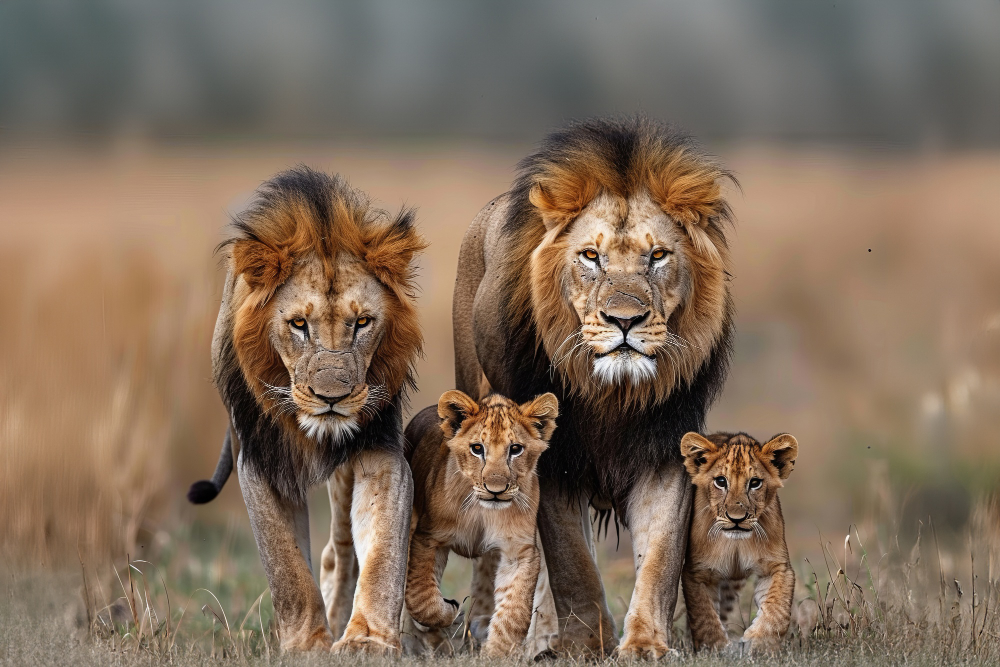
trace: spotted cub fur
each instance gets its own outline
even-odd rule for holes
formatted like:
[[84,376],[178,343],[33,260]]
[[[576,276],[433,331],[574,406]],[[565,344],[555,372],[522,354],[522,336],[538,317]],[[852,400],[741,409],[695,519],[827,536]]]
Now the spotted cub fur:
[[753,652],[772,651],[778,647],[789,626],[795,578],[790,562],[784,534],[784,522],[777,493],[793,469],[798,451],[797,439],[787,434],[778,435],[762,445],[748,435],[719,433],[704,437],[696,433],[687,433],[680,445],[686,468],[695,487],[694,505],[687,554],[682,577],[688,623],[695,649],[725,647],[728,643],[726,623],[747,577],[754,574],[757,578],[754,598],[759,612],[742,636]]
[[536,516],[539,500],[536,464],[555,428],[559,405],[553,393],[544,394],[521,406],[494,393],[478,403],[460,391],[445,392],[435,410],[430,406],[415,416],[405,431],[414,481],[414,502],[405,597],[407,609],[414,620],[430,629],[450,626],[458,615],[458,602],[442,598],[439,581],[451,550],[470,559],[495,549],[501,555],[494,590],[495,609],[481,653],[492,656],[512,655],[521,649],[531,622],[534,593],[540,569],[540,557],[536,537]]

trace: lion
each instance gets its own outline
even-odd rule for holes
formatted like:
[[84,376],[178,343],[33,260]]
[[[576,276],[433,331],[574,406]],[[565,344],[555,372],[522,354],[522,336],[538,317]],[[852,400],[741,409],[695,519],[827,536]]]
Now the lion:
[[[363,194],[349,187],[343,179],[301,167],[278,174],[259,188],[251,206],[234,220],[235,234],[220,246],[228,271],[212,345],[213,377],[229,414],[230,425],[213,480],[194,484],[188,496],[194,503],[212,500],[227,479],[234,461],[273,600],[281,648],[289,650],[332,649],[398,650],[413,482],[404,455],[401,415],[407,389],[413,385],[414,364],[421,351],[422,339],[413,298],[413,259],[424,247],[409,209],[393,217],[373,207]],[[324,553],[321,576],[326,601],[313,580],[310,556],[307,493],[311,486],[329,480],[334,530],[346,523],[355,538],[348,555],[332,538]]]
[[451,551],[472,559],[494,549],[501,555],[494,596],[496,610],[490,622],[482,654],[488,656],[508,656],[523,648],[532,620],[535,589],[541,564],[536,534],[536,517],[539,495],[535,466],[554,430],[559,404],[551,392],[520,405],[494,393],[477,403],[461,391],[449,391],[442,395],[436,408],[428,407],[413,418],[405,430],[414,482],[414,500],[405,599],[411,618],[427,628],[447,628],[457,619],[459,603],[441,597],[440,578]]
[[682,437],[680,450],[695,489],[691,528],[682,580],[688,623],[695,649],[720,649],[728,644],[726,623],[746,579],[751,574],[758,577],[754,597],[759,612],[742,636],[752,652],[776,650],[790,625],[795,579],[785,540],[784,522],[777,493],[793,470],[798,450],[797,439],[787,434],[777,435],[762,445],[745,433],[718,433],[705,437],[693,432]]
[[[560,398],[560,425],[538,467],[541,481],[538,525],[559,623],[559,646],[566,651],[604,655],[617,647],[617,634],[595,560],[588,507],[614,511],[632,533],[636,580],[618,652],[622,657],[659,657],[666,654],[686,544],[692,492],[677,449],[683,433],[702,430],[706,411],[722,389],[731,354],[733,308],[728,283],[730,256],[724,231],[733,216],[720,186],[733,177],[682,131],[640,117],[618,120],[598,119],[578,123],[549,135],[538,151],[523,160],[511,189],[488,204],[471,223],[461,246],[453,305],[457,388],[473,396],[484,385],[519,402],[548,391]],[[480,563],[475,578],[493,577],[487,562]]]

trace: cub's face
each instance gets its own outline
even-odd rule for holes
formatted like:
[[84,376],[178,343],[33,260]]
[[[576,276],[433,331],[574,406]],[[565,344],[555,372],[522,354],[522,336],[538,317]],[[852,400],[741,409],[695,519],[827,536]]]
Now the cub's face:
[[552,393],[546,393],[525,404],[519,405],[500,395],[492,394],[478,403],[460,391],[450,391],[441,396],[438,406],[438,413],[442,420],[441,427],[448,441],[447,445],[459,470],[473,487],[465,505],[476,503],[487,509],[500,509],[515,506],[525,510],[529,507],[528,493],[534,486],[538,458],[547,447],[558,415],[558,401]]
[[281,358],[290,379],[289,387],[271,387],[268,391],[278,399],[276,410],[293,412],[300,427],[312,438],[321,439],[329,435],[340,437],[358,429],[358,417],[366,405],[388,397],[378,377],[368,377],[368,371],[385,329],[388,290],[366,269],[364,263],[347,253],[341,253],[336,264],[336,275],[327,275],[321,262],[308,260],[299,262],[288,280],[276,291],[269,331],[271,345]]
[[[680,445],[686,468],[697,490],[695,512],[709,511],[716,518],[709,532],[710,538],[720,534],[731,539],[746,539],[755,534],[765,537],[758,521],[762,512],[776,501],[777,492],[794,467],[798,446],[796,439],[788,434],[778,435],[763,445],[745,434],[714,434],[706,438],[696,433],[688,433],[683,437]],[[700,505],[707,498],[708,506]]]

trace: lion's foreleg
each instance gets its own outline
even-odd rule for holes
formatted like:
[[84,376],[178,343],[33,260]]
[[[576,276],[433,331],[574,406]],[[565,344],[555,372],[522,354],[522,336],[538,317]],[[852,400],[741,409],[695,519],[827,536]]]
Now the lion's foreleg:
[[360,567],[352,614],[342,638],[334,645],[334,649],[361,649],[379,651],[396,651],[400,649],[399,629],[403,601],[413,490],[413,484],[409,467],[400,453],[370,451],[359,454],[352,462],[355,481],[351,509],[352,529],[355,547]]
[[470,619],[470,630],[473,636],[480,642],[485,642],[487,634],[489,623],[494,611],[494,593],[496,573],[500,557],[499,551],[494,549],[487,552],[473,561],[473,573],[471,586]]
[[351,465],[344,465],[337,469],[328,482],[328,488],[331,506],[331,527],[329,541],[322,553],[320,585],[326,608],[328,621],[334,637],[338,638],[342,635],[351,614],[358,574],[358,565],[351,528],[351,505],[354,483],[354,473]]
[[790,564],[779,564],[770,575],[759,577],[755,589],[755,599],[758,609],[756,617],[744,633],[743,639],[751,641],[750,650],[755,652],[776,650],[780,645],[781,639],[789,629],[794,590],[795,576]]
[[495,595],[495,611],[489,625],[488,638],[482,650],[484,656],[507,656],[523,651],[523,645],[531,623],[535,590],[540,568],[540,558],[538,549],[532,544],[527,544],[508,552],[502,553],[497,573]]
[[632,537],[636,582],[624,625],[624,636],[619,650],[622,655],[637,657],[660,657],[669,651],[669,638],[677,599],[678,587],[688,536],[692,498],[690,479],[680,463],[668,465],[637,483],[631,493],[629,501],[628,524]]
[[459,602],[445,599],[440,591],[440,576],[445,567],[438,567],[439,562],[446,565],[448,550],[435,542],[427,533],[422,532],[418,529],[411,538],[408,562],[405,597],[407,609],[415,621],[428,628],[445,628],[453,623],[459,612]]
[[718,579],[705,572],[695,570],[690,564],[685,566],[683,574],[683,588],[688,624],[695,650],[706,648],[712,649],[725,647],[728,642],[727,632],[717,611],[720,591]]
[[587,501],[581,498],[569,499],[554,483],[541,482],[541,499],[538,515],[538,530],[547,559],[548,573],[559,625],[559,648],[574,653],[586,652],[595,655],[608,655],[616,647],[617,639],[613,618],[608,608],[600,575],[593,553],[591,529]]
[[239,481],[262,562],[268,580],[278,626],[281,648],[287,650],[306,650],[329,647],[332,642],[332,636],[327,624],[322,596],[313,578],[308,556],[308,511],[305,503],[297,504],[280,497],[267,482],[243,464],[242,456],[238,465]]

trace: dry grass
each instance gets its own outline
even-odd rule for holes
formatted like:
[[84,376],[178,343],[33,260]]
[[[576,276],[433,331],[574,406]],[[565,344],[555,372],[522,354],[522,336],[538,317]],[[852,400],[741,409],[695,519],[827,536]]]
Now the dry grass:
[[[301,162],[341,172],[392,209],[404,202],[420,206],[419,223],[432,248],[422,261],[420,314],[427,341],[414,408],[429,404],[453,384],[450,301],[460,234],[482,204],[503,190],[524,147],[463,149],[412,145],[399,147],[157,148],[126,146],[102,153],[8,147],[0,155],[0,350],[0,559],[17,574],[3,605],[6,659],[34,631],[48,651],[62,650],[61,615],[37,611],[65,606],[67,579],[49,574],[88,565],[92,617],[123,594],[110,566],[146,587],[126,632],[97,633],[99,650],[88,641],[73,643],[79,662],[104,662],[113,643],[139,657],[169,653],[197,663],[230,640],[199,609],[209,603],[230,622],[231,652],[266,658],[267,596],[260,615],[241,624],[265,586],[235,484],[207,509],[183,505],[185,485],[211,471],[226,421],[209,377],[208,348],[222,283],[212,250],[230,211],[242,205],[256,184],[277,170]],[[802,442],[802,456],[782,496],[796,568],[834,622],[784,659],[863,662],[873,651],[885,661],[996,657],[995,572],[1000,515],[978,502],[1000,473],[1000,190],[1000,155],[903,156],[747,149],[721,151],[742,182],[743,194],[733,194],[738,225],[733,240],[738,334],[735,366],[724,397],[708,419],[711,429],[744,429],[759,436],[789,430]],[[633,578],[627,533],[616,551],[614,531],[598,552],[619,628]],[[459,561],[448,573],[448,586],[460,594],[469,568]],[[316,563],[328,511],[315,503]],[[845,558],[842,536],[821,552],[816,537],[851,534]],[[125,565],[125,553],[137,562],[146,579]],[[973,550],[978,578],[973,597],[971,571]],[[968,544],[971,532],[990,544]]]

